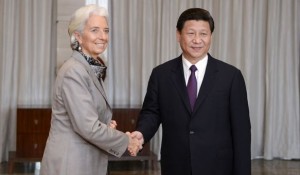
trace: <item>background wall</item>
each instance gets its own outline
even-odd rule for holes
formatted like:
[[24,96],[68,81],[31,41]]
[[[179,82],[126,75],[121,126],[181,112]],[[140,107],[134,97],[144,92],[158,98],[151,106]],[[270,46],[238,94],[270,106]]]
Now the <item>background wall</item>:
[[62,64],[66,59],[68,59],[72,52],[71,48],[70,47],[70,38],[68,34],[68,29],[69,21],[71,16],[75,11],[76,10],[82,6],[85,5],[85,0],[57,0],[57,50],[56,54],[57,52],[56,58],[57,56],[56,72]]

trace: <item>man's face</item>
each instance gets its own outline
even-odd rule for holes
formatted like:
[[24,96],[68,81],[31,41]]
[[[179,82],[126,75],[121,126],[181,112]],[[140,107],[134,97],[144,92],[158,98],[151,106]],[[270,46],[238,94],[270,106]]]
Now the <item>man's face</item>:
[[177,40],[179,43],[183,52],[184,57],[188,60],[193,64],[194,64],[206,56],[210,47],[211,43],[212,35],[209,24],[207,21],[199,20],[198,21],[194,20],[190,20],[186,21],[181,32],[177,31]]

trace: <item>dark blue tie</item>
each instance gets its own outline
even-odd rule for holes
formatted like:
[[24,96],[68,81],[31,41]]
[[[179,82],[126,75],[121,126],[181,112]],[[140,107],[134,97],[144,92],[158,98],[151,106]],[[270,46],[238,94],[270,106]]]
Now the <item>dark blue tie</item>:
[[192,110],[194,109],[194,105],[197,97],[197,81],[195,76],[195,72],[197,69],[195,65],[190,66],[191,74],[188,81],[187,87],[190,103]]

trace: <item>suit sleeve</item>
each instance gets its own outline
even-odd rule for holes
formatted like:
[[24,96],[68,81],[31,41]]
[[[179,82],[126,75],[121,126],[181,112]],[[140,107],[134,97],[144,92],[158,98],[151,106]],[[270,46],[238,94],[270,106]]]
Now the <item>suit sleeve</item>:
[[[66,72],[63,79],[62,88],[62,96],[63,102],[70,118],[74,131],[87,141],[95,145],[101,149],[106,151],[115,156],[119,157],[125,152],[128,145],[129,140],[128,136],[124,133],[109,127],[106,124],[99,121],[99,118],[96,105],[94,103],[92,95],[89,89],[90,84],[93,83],[86,70],[82,66],[77,65]],[[101,95],[99,98],[103,98]],[[105,110],[106,108],[102,108]]]
[[231,120],[233,140],[234,152],[234,175],[251,175],[251,129],[249,112],[247,96],[246,87],[243,76],[240,71],[237,71],[233,79],[230,98],[230,102]]
[[159,100],[158,75],[154,68],[151,74],[148,84],[147,90],[143,104],[143,106],[137,123],[137,127],[136,130],[141,132],[142,133],[144,137],[145,143],[149,141],[154,135],[158,129],[159,126],[161,122],[160,119],[159,104]]

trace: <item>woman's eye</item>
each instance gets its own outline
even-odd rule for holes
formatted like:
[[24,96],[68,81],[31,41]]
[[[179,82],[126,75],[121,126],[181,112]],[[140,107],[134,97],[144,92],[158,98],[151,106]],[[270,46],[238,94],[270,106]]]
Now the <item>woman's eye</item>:
[[90,31],[94,33],[98,32],[98,29],[93,29]]

